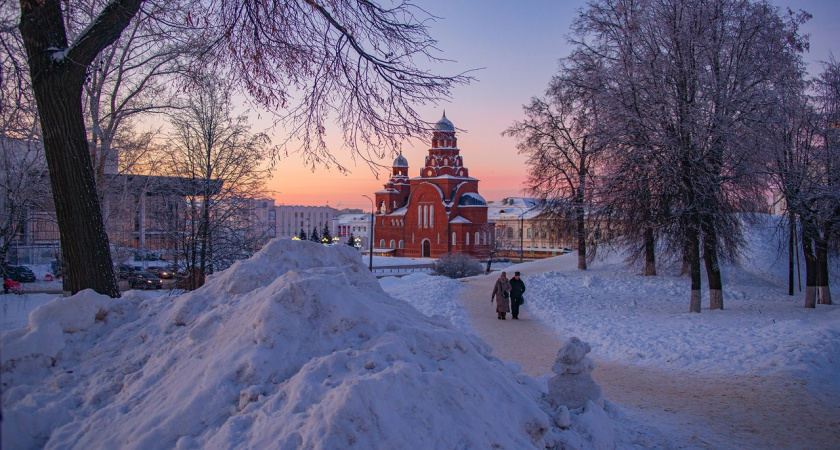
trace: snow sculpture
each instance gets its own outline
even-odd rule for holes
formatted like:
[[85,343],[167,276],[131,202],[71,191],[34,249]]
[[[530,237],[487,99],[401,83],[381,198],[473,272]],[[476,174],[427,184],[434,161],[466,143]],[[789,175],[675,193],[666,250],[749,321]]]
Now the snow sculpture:
[[570,409],[582,408],[590,399],[603,408],[604,404],[602,389],[596,384],[591,375],[595,367],[593,362],[585,356],[591,351],[591,347],[576,337],[572,337],[559,350],[551,371],[557,374],[548,380],[549,399],[556,406],[565,406]]

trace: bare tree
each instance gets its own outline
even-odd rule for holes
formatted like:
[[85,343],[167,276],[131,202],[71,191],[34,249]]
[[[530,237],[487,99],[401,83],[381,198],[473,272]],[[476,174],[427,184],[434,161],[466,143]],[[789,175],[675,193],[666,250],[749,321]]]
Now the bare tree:
[[29,225],[32,210],[47,210],[50,195],[46,169],[43,159],[43,147],[40,141],[40,132],[35,112],[36,107],[28,76],[28,66],[20,37],[16,30],[16,10],[5,2],[0,5],[0,261],[5,261],[10,247]]
[[[280,113],[282,124],[289,127],[289,139],[299,139],[310,163],[335,163],[324,141],[326,122],[334,111],[351,153],[365,157],[371,152],[385,152],[405,136],[416,135],[428,126],[413,108],[417,104],[446,97],[452,84],[469,81],[466,76],[444,77],[418,68],[415,62],[419,57],[439,61],[425,21],[426,12],[408,2],[387,8],[373,2],[338,1],[324,4],[311,0],[303,2],[234,2],[224,1],[192,2],[182,5],[181,21],[195,31],[197,43],[210,43],[213,49],[194,61],[197,66],[215,65],[231,82],[244,86],[254,100]],[[78,27],[78,34],[68,36],[62,3],[57,0],[21,0],[20,31],[30,63],[30,74],[44,134],[44,143],[62,239],[62,249],[68,265],[72,293],[87,287],[115,297],[120,295],[112,269],[108,242],[98,200],[80,100],[84,84],[102,50],[114,43],[137,15],[148,15],[156,3],[149,0],[115,0],[104,6],[86,26]]]
[[503,134],[519,138],[518,151],[528,156],[528,189],[531,194],[543,200],[545,211],[552,210],[558,216],[568,218],[573,225],[578,254],[578,269],[583,270],[587,269],[587,244],[589,233],[587,226],[587,210],[592,201],[594,168],[602,148],[594,133],[598,119],[598,108],[593,94],[596,89],[587,72],[592,69],[570,58],[561,69],[561,73],[553,78],[547,91],[547,99],[533,98],[530,104],[524,107],[526,119],[511,126]]
[[241,252],[246,243],[240,241],[250,226],[251,199],[263,196],[267,170],[260,168],[267,156],[268,137],[264,134],[251,134],[246,115],[233,116],[230,89],[215,78],[200,79],[199,85],[172,119],[174,131],[171,141],[173,146],[169,151],[169,162],[165,166],[169,175],[190,186],[185,217],[187,225],[183,249],[192,289],[201,286],[205,276],[221,262],[221,269],[244,256]]
[[[174,90],[171,85],[178,80],[175,76],[184,71],[178,58],[184,58],[191,49],[187,46],[188,30],[181,24],[176,24],[176,3],[147,3],[145,14],[138,15],[123,32],[118,40],[103,50],[92,63],[85,82],[83,99],[90,151],[101,199],[105,188],[106,170],[112,174],[117,172],[138,173],[135,162],[145,156],[143,152],[148,146],[132,145],[137,119],[163,113],[172,106]],[[71,34],[76,34],[94,20],[106,2],[99,0],[78,0],[67,10],[66,21]]]
[[829,282],[828,254],[831,241],[840,239],[840,166],[838,159],[840,155],[840,64],[833,57],[823,64],[823,71],[814,81],[814,144],[809,176],[806,181],[806,189],[801,194],[799,209],[799,217],[802,224],[802,234],[803,250],[805,254],[807,284],[805,302],[806,307],[814,307],[814,303],[825,304],[832,304]]
[[[649,231],[665,237],[669,250],[681,253],[690,270],[691,284],[690,312],[700,312],[701,257],[709,277],[711,309],[724,308],[719,259],[736,257],[742,245],[741,222],[734,212],[756,209],[755,203],[767,185],[762,173],[766,157],[761,145],[769,124],[762,115],[768,102],[774,101],[773,90],[803,70],[799,54],[806,44],[797,31],[806,15],[781,16],[776,8],[765,1],[741,0],[716,0],[698,3],[684,0],[656,1],[605,0],[592,3],[576,27],[580,52],[602,62],[603,91],[596,98],[601,104],[601,130],[627,130],[623,132],[601,132],[601,136],[614,151],[633,151],[618,167],[633,180],[618,186],[630,189],[629,198],[618,203],[619,218],[640,222],[627,227],[640,237]],[[634,200],[641,206],[641,215],[628,214],[626,207]],[[652,242],[649,235],[643,239],[647,248]]]

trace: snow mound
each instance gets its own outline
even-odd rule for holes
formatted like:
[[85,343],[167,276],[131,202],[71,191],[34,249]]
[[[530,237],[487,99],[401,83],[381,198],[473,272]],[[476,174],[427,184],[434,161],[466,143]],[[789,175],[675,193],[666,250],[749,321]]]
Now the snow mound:
[[447,320],[426,317],[406,303],[384,293],[355,250],[345,246],[326,247],[314,243],[275,239],[254,256],[213,277],[204,287],[176,298],[128,293],[121,299],[111,299],[88,291],[43,305],[31,313],[29,327],[3,333],[2,380],[3,398],[2,447],[7,448],[347,448],[520,448],[546,445],[551,421],[539,405],[536,381],[510,371],[479,338],[456,329]]
[[431,317],[440,316],[444,317],[457,327],[464,331],[471,332],[467,313],[458,300],[459,292],[467,288],[461,281],[442,276],[433,276],[426,274],[416,273],[401,278],[393,277],[386,277],[379,280],[380,284],[385,291],[395,297],[406,301],[422,313]]

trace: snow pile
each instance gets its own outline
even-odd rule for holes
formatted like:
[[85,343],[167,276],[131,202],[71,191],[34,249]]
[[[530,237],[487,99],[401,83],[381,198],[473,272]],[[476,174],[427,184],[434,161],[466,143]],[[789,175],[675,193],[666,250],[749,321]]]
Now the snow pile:
[[422,313],[430,317],[438,315],[444,316],[455,325],[465,331],[471,331],[468,321],[468,315],[458,300],[459,293],[466,288],[463,283],[457,280],[442,276],[433,276],[421,273],[415,273],[401,278],[395,277],[386,277],[379,280],[380,284],[385,291],[393,296],[408,302]]
[[[240,262],[212,278],[203,288],[176,298],[132,292],[117,300],[86,291],[68,299],[57,299],[31,312],[29,326],[2,334],[2,376],[3,400],[2,444],[4,448],[314,448],[520,448],[550,445],[558,431],[551,431],[545,396],[535,379],[515,373],[493,355],[482,340],[455,328],[443,318],[427,318],[408,304],[385,294],[353,249],[344,246],[326,247],[314,243],[274,240],[250,260]],[[582,442],[598,440],[598,436],[574,435]]]

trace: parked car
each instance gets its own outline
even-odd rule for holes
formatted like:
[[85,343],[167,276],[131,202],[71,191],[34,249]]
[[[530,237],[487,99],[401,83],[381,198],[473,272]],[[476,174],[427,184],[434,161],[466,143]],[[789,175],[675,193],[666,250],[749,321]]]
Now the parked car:
[[36,278],[32,270],[27,267],[23,266],[14,266],[9,265],[0,267],[0,271],[2,271],[4,279],[10,279],[16,282],[34,282]]
[[130,288],[137,289],[162,289],[162,281],[156,276],[148,272],[142,271],[134,271],[128,278],[128,283]]
[[119,279],[128,279],[133,272],[143,271],[142,267],[138,266],[133,266],[125,264],[122,264],[117,267],[117,275]]
[[162,267],[149,267],[146,271],[162,279],[172,279],[175,274],[175,272],[168,268]]

